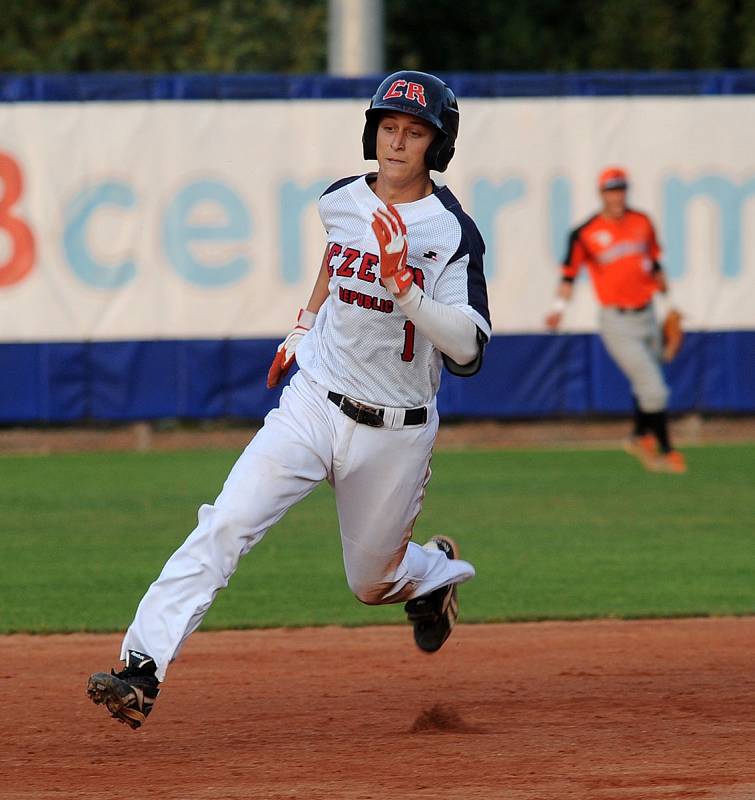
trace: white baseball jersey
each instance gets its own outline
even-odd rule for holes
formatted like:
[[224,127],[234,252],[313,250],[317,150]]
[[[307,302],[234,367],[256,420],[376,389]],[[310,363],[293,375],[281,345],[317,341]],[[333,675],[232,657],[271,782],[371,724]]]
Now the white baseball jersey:
[[[384,205],[367,183],[374,175],[345,178],[331,185],[320,198],[319,212],[328,237],[326,258],[329,275],[329,296],[318,313],[315,325],[297,346],[296,359],[303,374],[328,389],[374,405],[407,408],[429,404],[439,390],[442,356],[428,339],[417,331],[396,303],[391,293],[380,284],[379,246],[371,227],[374,210]],[[487,341],[491,332],[483,265],[484,244],[476,226],[447,187],[434,186],[432,194],[417,201],[396,205],[407,227],[408,265],[414,269],[416,283],[435,301],[459,308],[472,319]]]

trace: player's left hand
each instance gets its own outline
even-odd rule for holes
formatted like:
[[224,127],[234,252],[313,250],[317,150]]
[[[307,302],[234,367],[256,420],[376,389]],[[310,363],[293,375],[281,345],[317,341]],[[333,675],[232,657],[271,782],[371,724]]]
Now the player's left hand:
[[407,265],[408,244],[406,238],[407,229],[398,211],[391,203],[387,203],[385,209],[379,209],[373,213],[374,220],[371,226],[376,237],[380,248],[380,261],[381,281],[385,287],[398,297],[408,290],[414,279],[413,272]]
[[296,325],[279,346],[267,376],[267,388],[274,388],[289,371],[295,359],[296,347],[303,337],[314,325],[316,314],[306,309],[300,309]]

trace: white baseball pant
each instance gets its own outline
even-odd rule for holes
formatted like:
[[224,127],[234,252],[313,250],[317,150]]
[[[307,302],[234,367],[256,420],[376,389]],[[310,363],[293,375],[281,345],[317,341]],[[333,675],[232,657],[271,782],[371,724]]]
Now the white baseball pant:
[[262,427],[236,462],[214,504],[200,507],[197,527],[170,559],[144,596],[123,641],[121,657],[130,649],[149,654],[156,662],[158,680],[164,680],[168,664],[177,656],[183,642],[200,624],[218,591],[226,586],[239,561],[291,507],[326,479],[334,486],[346,576],[350,588],[361,601],[370,604],[396,603],[426,594],[439,587],[468,580],[475,575],[473,566],[464,560],[450,560],[439,550],[425,549],[410,540],[413,524],[420,511],[430,473],[431,452],[439,423],[435,403],[428,407],[428,420],[424,425],[402,426],[403,412],[386,410],[387,426],[376,428],[354,422],[327,398],[327,389],[313,382],[299,371],[284,390],[279,407],[268,414]]

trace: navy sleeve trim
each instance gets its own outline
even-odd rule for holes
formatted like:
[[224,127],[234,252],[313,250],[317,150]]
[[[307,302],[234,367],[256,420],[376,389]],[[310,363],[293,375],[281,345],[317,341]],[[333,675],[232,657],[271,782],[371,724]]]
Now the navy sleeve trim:
[[561,263],[565,266],[570,265],[572,253],[573,251],[579,236],[580,228],[576,228],[570,232],[565,255]]
[[443,361],[446,368],[451,374],[460,377],[471,377],[477,374],[482,366],[485,346],[488,340],[487,336],[477,327],[478,354],[472,361],[465,365],[460,365],[455,362],[446,354],[442,354]]
[[573,249],[583,230],[600,215],[596,213],[583,223],[571,231],[568,242],[565,256],[562,262],[564,266],[570,265],[571,257]]
[[338,180],[332,184],[322,193],[321,198],[339,189],[348,184],[361,179],[365,175],[358,175],[343,178]]
[[469,305],[480,314],[487,324],[491,326],[483,261],[485,250],[485,245],[481,235],[475,223],[463,210],[458,200],[446,186],[435,189],[435,194],[446,209],[455,216],[461,227],[461,237],[459,245],[456,251],[449,261],[451,263],[468,254],[469,260],[467,266],[467,292]]

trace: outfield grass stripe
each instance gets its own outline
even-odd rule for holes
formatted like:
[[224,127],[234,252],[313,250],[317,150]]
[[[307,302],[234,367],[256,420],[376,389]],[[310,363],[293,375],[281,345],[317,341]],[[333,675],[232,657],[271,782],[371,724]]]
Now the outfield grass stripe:
[[[435,533],[447,533],[461,540],[464,555],[477,565],[478,577],[461,588],[463,622],[515,620],[755,614],[755,534],[755,445],[691,447],[687,452],[691,472],[681,476],[648,474],[618,450],[501,450],[445,451],[434,454],[432,482],[414,535],[421,542]],[[76,454],[1,458],[0,631],[117,631],[126,627],[140,598],[165,561],[195,525],[197,506],[216,497],[237,452],[217,451]],[[333,493],[326,484],[293,509],[242,562],[228,589],[220,593],[204,624],[211,628],[295,625],[395,623],[404,619],[401,607],[362,607],[345,585]]]

